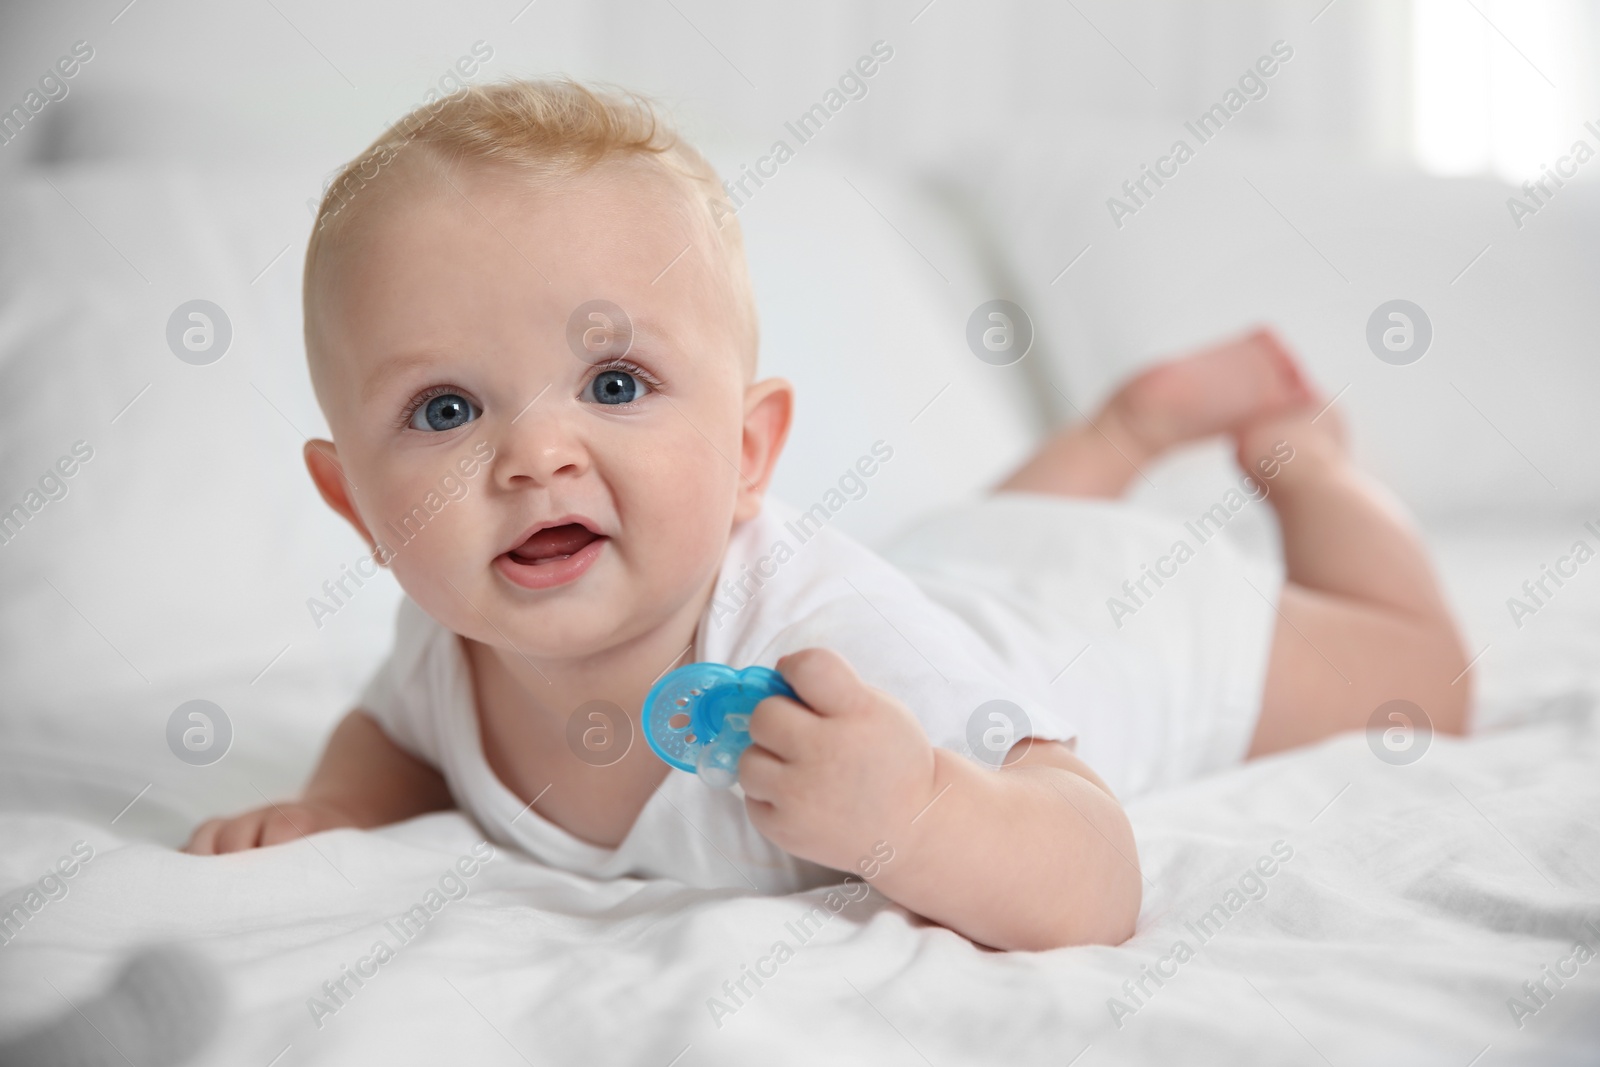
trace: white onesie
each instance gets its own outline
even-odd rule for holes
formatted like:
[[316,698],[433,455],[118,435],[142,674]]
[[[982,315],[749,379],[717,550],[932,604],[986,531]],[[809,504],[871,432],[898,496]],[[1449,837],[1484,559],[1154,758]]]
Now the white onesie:
[[[1041,687],[1016,680],[1017,675],[960,616],[934,602],[898,569],[829,526],[769,498],[760,515],[733,530],[716,590],[697,628],[692,660],[772,667],[782,655],[810,647],[828,647],[842,653],[864,680],[902,700],[923,724],[931,743],[990,765],[1022,736],[1070,742],[1077,734],[1060,701],[1043,700]],[[406,598],[399,607],[394,649],[358,701],[403,749],[441,770],[458,804],[496,840],[521,849],[549,865],[595,878],[668,877],[698,887],[731,887],[781,894],[839,881],[843,873],[791,856],[764,838],[747,818],[741,789],[713,790],[692,773],[672,769],[652,796],[617,849],[594,846],[546,820],[498,780],[483,754],[468,665],[460,640]],[[1072,693],[1093,691],[1092,674],[1085,670]]]

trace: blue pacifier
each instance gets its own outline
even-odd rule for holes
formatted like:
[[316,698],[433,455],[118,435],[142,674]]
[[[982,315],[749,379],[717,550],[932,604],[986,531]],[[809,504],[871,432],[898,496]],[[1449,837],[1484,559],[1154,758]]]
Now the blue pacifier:
[[705,662],[686,665],[668,673],[654,685],[645,698],[643,710],[644,734],[654,752],[672,767],[698,774],[712,788],[727,789],[737,781],[739,756],[751,742],[748,730],[751,713],[760,701],[776,694],[798,700],[798,696],[777,671],[755,665],[738,671],[721,664]]

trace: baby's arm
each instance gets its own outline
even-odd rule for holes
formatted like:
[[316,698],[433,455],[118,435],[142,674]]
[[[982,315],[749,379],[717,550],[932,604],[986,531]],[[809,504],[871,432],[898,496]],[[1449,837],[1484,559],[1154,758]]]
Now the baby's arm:
[[740,780],[752,821],[765,836],[792,854],[844,871],[876,869],[872,883],[900,905],[996,949],[1038,950],[1083,943],[1119,944],[1133,933],[1142,894],[1136,847],[1128,818],[1103,782],[1060,742],[1024,741],[1026,753],[1002,771],[989,770],[955,752],[933,747],[915,716],[898,700],[865,684],[843,658],[830,650],[810,649],[781,659],[777,666],[805,704],[775,696],[759,704],[750,722],[751,746],[740,759]]
[[882,867],[874,885],[904,907],[957,930],[977,942],[1001,949],[1044,950],[1075,944],[1120,944],[1133,934],[1142,896],[1135,841],[1126,815],[1103,782],[1062,743],[1025,739],[1026,754],[996,773],[946,749],[935,749],[935,796],[940,797],[917,822],[913,846]]
[[453,807],[453,800],[440,774],[396,745],[370,716],[358,709],[352,712],[337,726],[300,800],[265,806],[230,818],[209,820],[196,829],[184,850],[196,854],[218,854],[280,843],[319,831],[341,827],[367,828],[400,821],[423,813]]

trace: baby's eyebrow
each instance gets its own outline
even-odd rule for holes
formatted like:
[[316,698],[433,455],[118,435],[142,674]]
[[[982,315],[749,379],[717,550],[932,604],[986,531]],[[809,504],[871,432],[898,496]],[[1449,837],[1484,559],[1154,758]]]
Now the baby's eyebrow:
[[632,320],[632,327],[635,340],[641,339],[649,343],[656,349],[677,350],[675,337],[659,321],[648,318],[637,318]]
[[364,399],[370,400],[387,380],[401,376],[420,366],[425,366],[439,361],[437,353],[419,352],[399,356],[381,362],[367,378],[363,385],[361,394]]

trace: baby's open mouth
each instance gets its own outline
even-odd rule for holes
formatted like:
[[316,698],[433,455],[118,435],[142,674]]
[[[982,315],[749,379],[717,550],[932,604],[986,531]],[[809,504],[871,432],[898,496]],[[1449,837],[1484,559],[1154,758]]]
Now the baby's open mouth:
[[527,565],[545,564],[567,559],[603,536],[576,522],[538,530],[523,543],[506,554],[516,562]]

